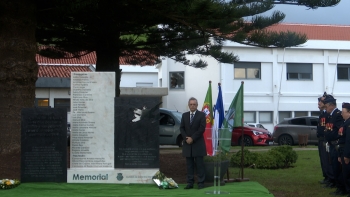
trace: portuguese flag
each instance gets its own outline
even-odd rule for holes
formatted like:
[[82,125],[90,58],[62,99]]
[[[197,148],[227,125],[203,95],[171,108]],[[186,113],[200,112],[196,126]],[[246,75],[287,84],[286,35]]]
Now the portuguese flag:
[[212,108],[212,98],[211,81],[209,81],[209,85],[205,99],[202,109],[202,113],[203,111],[206,115],[206,128],[203,136],[205,140],[207,155],[212,156],[213,156],[214,152],[213,154],[212,134],[213,117]]

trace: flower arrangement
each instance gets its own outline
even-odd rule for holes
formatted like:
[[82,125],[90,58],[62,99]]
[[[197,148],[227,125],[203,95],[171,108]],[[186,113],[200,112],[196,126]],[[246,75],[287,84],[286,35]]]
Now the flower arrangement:
[[0,179],[0,189],[10,189],[16,187],[20,184],[20,181],[16,179],[12,180],[13,179]]
[[159,189],[165,189],[178,188],[178,184],[171,178],[167,178],[164,174],[159,171],[152,177],[152,180],[158,185]]

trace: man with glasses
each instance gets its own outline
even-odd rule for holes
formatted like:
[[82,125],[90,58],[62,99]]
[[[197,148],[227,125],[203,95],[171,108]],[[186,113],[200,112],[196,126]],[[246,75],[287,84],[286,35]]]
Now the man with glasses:
[[188,102],[188,106],[191,111],[183,113],[181,120],[180,131],[184,141],[182,149],[182,155],[186,157],[187,175],[187,186],[183,189],[192,189],[194,182],[194,165],[196,164],[197,177],[198,185],[198,189],[204,189],[205,169],[203,157],[207,155],[205,143],[203,135],[205,131],[206,123],[205,113],[197,110],[198,104],[197,98],[191,97]]

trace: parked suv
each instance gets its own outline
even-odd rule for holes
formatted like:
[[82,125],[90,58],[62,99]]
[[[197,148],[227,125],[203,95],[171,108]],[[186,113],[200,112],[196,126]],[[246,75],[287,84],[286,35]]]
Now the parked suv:
[[180,147],[182,146],[183,142],[182,136],[180,132],[180,126],[182,115],[183,114],[177,111],[161,108],[158,110],[160,111],[159,132],[159,144],[162,145],[177,145]]
[[233,127],[231,143],[232,146],[237,145],[241,145],[242,129],[243,128],[243,132],[244,136],[243,140],[244,142],[244,146],[263,145],[268,145],[273,143],[271,132],[270,132],[265,129],[254,127],[252,127],[246,124],[245,123],[243,127]]
[[318,116],[303,116],[301,117],[287,118],[278,124],[274,127],[273,138],[274,142],[278,143],[280,145],[291,145],[298,144],[299,142],[299,137],[302,135],[307,135],[308,140],[308,144],[318,144],[317,133]]

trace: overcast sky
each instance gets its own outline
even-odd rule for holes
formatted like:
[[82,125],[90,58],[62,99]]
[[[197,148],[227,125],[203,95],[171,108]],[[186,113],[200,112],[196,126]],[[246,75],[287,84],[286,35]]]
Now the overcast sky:
[[315,10],[310,9],[309,11],[305,6],[285,5],[277,5],[271,10],[267,13],[271,14],[274,10],[278,10],[283,12],[286,16],[282,23],[296,23],[319,24],[329,24],[346,25],[350,25],[350,0],[342,0],[339,4],[333,7],[319,8]]

